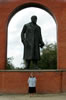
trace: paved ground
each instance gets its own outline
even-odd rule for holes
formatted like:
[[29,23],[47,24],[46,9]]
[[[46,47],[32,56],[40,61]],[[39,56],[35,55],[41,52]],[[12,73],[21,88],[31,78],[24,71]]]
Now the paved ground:
[[0,95],[0,100],[66,100],[66,93],[63,93],[59,94],[36,94],[32,96],[28,95]]

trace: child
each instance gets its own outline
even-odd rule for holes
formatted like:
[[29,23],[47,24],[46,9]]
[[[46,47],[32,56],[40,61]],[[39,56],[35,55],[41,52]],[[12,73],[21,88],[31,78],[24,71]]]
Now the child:
[[28,92],[31,94],[36,93],[36,77],[33,76],[33,73],[31,73],[29,78],[28,79],[28,84],[29,88]]

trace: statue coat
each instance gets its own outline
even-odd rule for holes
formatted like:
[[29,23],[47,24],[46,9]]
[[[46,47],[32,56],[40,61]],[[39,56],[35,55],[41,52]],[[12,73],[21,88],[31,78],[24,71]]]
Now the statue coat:
[[39,60],[40,58],[40,45],[43,44],[41,33],[41,30],[40,26],[36,25],[38,24],[33,25],[33,23],[27,23],[29,24],[25,24],[21,33],[21,40],[24,45],[24,57],[22,57],[26,60]]

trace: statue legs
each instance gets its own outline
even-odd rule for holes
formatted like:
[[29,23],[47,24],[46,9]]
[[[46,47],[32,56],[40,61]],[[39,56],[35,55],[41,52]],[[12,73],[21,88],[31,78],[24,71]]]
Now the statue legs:
[[38,60],[33,60],[34,65],[34,69],[38,69],[37,62],[38,64]]
[[32,60],[26,60],[26,69],[29,69],[30,65],[30,61]]
[[34,65],[34,69],[38,69],[37,62],[39,61],[35,60],[26,60],[26,68],[24,69],[30,69],[30,65],[31,61],[32,61]]

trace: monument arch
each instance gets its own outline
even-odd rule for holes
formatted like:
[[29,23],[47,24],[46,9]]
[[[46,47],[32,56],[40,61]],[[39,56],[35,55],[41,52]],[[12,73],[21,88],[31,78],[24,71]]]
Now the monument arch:
[[[56,25],[56,19],[52,13],[48,8],[42,5],[39,4],[38,3],[28,3],[28,4],[21,5],[13,10],[9,17],[9,19],[8,19],[8,26],[10,25],[11,19],[13,19],[13,17],[15,17],[14,20],[15,20],[16,17],[16,14],[19,14],[20,10],[22,12],[23,11],[25,13],[25,12],[27,8],[30,8],[28,9],[27,12],[29,9],[32,9],[32,10],[35,9],[35,10],[38,9],[37,12],[39,12],[41,14],[40,10],[42,10],[43,12],[42,13],[45,13],[46,12],[48,17],[49,16],[51,18],[52,17],[52,20],[49,21],[52,22],[50,24],[53,23],[53,20]],[[23,18],[23,15],[22,18],[23,20],[25,20],[27,16],[29,18],[29,16],[31,16],[29,12],[29,16],[26,14],[24,15],[25,19]],[[57,25],[54,26],[55,28],[56,33],[53,33],[54,35],[55,36],[55,34],[57,34]],[[43,17],[42,18],[44,17],[43,22],[44,23],[45,20],[44,14],[43,14]],[[51,32],[49,29],[50,33],[47,34],[47,35],[50,34],[51,36],[52,34],[50,34]],[[9,35],[9,32],[7,31],[8,36]],[[43,31],[43,34],[46,33]],[[13,33],[14,34],[16,35],[15,32]],[[20,14],[22,14],[21,12]],[[19,19],[18,17],[17,19]],[[42,21],[42,19],[40,21]],[[20,40],[19,38],[18,40]],[[57,40],[55,42],[57,42]],[[20,26],[20,23],[19,26]],[[53,29],[50,29],[53,30]],[[54,37],[57,38],[57,37]],[[25,16],[26,15],[26,17]],[[9,27],[7,29],[8,29]],[[19,33],[19,34],[21,34]],[[8,42],[8,40],[7,41]],[[16,42],[18,42],[16,41]],[[16,48],[16,46],[15,47]],[[16,50],[18,50],[16,49]],[[24,11],[23,10],[24,10]],[[45,11],[45,12],[44,11]],[[36,14],[36,13],[35,14]],[[21,16],[21,15],[20,16]],[[39,17],[40,18],[40,17]],[[48,19],[47,19],[48,20]],[[14,21],[15,22],[15,21]],[[24,22],[24,21],[23,21]],[[22,23],[22,22],[21,23]],[[18,23],[17,24],[18,24]],[[40,24],[40,23],[39,23]],[[13,26],[13,25],[12,25]],[[46,25],[47,26],[47,25]],[[12,30],[12,29],[11,29]],[[12,41],[13,42],[13,41]],[[18,44],[17,44],[18,45]],[[18,60],[17,61],[18,61]]]

